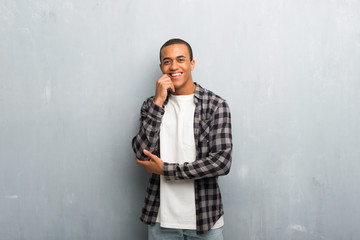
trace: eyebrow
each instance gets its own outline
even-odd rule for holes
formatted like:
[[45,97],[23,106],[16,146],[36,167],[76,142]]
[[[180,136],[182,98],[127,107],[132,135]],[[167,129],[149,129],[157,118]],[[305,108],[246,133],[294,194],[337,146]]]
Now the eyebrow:
[[[163,61],[168,60],[172,60],[171,59],[170,57],[166,57],[161,60]],[[181,58],[187,58],[185,56],[181,55],[179,56],[177,56],[176,59]]]

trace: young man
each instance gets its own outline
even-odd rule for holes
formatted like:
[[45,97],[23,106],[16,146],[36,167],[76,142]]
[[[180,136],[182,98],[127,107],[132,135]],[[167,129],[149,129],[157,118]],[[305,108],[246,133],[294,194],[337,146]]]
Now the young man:
[[167,239],[197,239],[218,240],[223,239],[222,231],[224,223],[223,216],[223,207],[218,182],[218,176],[228,174],[231,166],[232,141],[230,112],[226,101],[193,81],[191,73],[195,65],[191,48],[188,43],[180,39],[171,39],[160,48],[160,68],[163,74],[157,81],[155,96],[151,97],[144,101],[141,109],[140,126],[139,133],[132,139],[132,146],[136,156],[136,161],[152,174],[149,183],[141,216],[141,220],[148,225],[149,240]]

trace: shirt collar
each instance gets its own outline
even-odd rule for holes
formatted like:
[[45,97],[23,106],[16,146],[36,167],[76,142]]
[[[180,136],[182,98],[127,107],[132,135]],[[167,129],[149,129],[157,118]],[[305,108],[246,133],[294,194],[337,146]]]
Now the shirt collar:
[[194,82],[194,83],[196,86],[196,88],[194,94],[195,102],[197,102],[199,98],[200,99],[201,99],[203,95],[203,89],[198,83]]
[[[204,89],[197,83],[195,82],[193,83],[197,86],[196,87],[194,94],[194,99],[196,104],[197,102],[197,101],[201,99],[204,94],[203,93]],[[170,93],[170,88],[168,91],[168,95],[164,103],[164,107],[168,102],[168,101]]]

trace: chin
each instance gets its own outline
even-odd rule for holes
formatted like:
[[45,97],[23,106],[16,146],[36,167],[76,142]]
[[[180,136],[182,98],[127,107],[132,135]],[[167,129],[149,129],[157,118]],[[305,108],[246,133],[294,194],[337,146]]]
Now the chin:
[[181,83],[179,84],[174,83],[175,90],[180,88],[184,86],[185,85]]

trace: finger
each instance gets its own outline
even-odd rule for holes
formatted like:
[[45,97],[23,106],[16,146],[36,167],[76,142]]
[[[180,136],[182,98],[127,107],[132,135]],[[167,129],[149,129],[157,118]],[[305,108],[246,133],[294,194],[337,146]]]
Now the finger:
[[166,79],[168,80],[164,80],[159,83],[159,86],[163,88],[172,88],[170,87],[174,86],[172,80],[170,79]]
[[166,87],[166,89],[170,89],[169,88],[174,92],[175,92],[175,88],[173,83],[170,77],[166,77],[168,78],[165,78],[160,81],[159,82],[160,85],[164,87]]
[[143,166],[144,166],[148,165],[148,161],[144,161],[140,160],[136,157],[135,158],[138,164],[139,164]]
[[171,84],[171,80],[168,81],[170,82],[165,82],[161,83],[157,86],[158,90],[159,90],[163,91],[168,89],[171,88],[172,82]]
[[167,82],[167,80],[162,82],[161,82],[160,86],[164,89],[170,89],[174,92],[175,92],[175,88],[173,83],[170,78]]
[[165,74],[159,78],[158,81],[159,83],[164,81],[165,79],[165,81],[170,79],[170,76],[167,74]]
[[140,164],[142,163],[141,159],[140,161],[136,156],[135,158],[137,163]]
[[143,151],[145,155],[151,158],[152,159],[155,157],[157,157],[149,151],[145,149]]
[[158,81],[158,85],[162,86],[161,85],[172,83],[171,82],[171,78],[169,77],[165,77],[167,78],[159,79]]
[[160,84],[160,88],[161,87],[165,89],[169,88],[172,84],[171,80],[167,81],[169,82],[164,82]]
[[149,151],[145,149],[144,148],[144,153],[151,159],[148,161],[148,165],[152,163],[150,162],[158,162],[160,158],[159,158],[155,155],[153,154]]
[[170,74],[165,74],[163,75],[164,79],[165,79],[169,78],[170,80]]
[[175,92],[175,88],[173,84],[171,83],[170,85],[169,83],[166,87],[166,89],[169,89],[173,92]]

